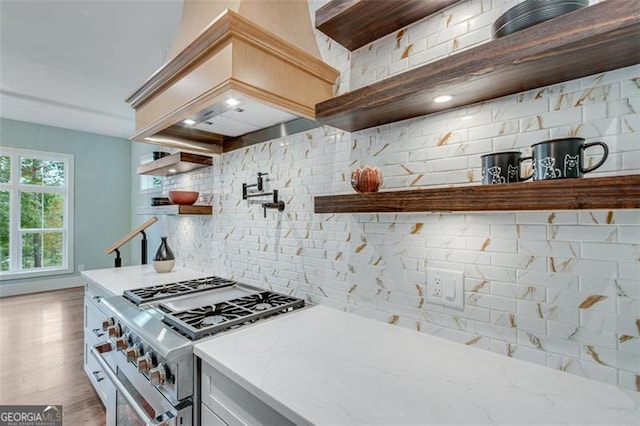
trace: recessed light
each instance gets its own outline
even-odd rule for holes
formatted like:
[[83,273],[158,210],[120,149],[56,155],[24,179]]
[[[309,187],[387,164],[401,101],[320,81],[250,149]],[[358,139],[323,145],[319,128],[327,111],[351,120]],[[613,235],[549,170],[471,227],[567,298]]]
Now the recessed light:
[[227,105],[232,106],[236,106],[240,104],[240,101],[237,100],[233,98],[230,98],[226,100]]
[[435,98],[434,97],[434,102],[438,103],[442,103],[447,102],[453,99],[453,96],[451,95],[442,95]]
[[185,124],[191,126],[196,124],[196,121],[191,119],[186,119],[182,122]]
[[176,173],[177,171],[176,169],[172,168],[167,171],[170,173]]

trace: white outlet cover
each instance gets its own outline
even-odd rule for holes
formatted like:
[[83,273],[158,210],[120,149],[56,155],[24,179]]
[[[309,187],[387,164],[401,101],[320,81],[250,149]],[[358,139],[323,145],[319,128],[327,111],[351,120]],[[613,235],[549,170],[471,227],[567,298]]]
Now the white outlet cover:
[[463,273],[459,271],[434,268],[427,268],[426,297],[426,302],[453,308],[460,309],[464,309],[464,278]]

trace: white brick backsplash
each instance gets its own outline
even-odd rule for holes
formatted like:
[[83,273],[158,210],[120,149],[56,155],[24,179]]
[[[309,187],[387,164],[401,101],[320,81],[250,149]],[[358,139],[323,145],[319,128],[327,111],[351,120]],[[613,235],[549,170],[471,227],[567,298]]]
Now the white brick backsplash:
[[[608,72],[599,74],[595,74],[580,80],[580,87],[585,88],[596,87],[605,84],[618,81],[626,82],[627,81],[631,81],[635,78],[629,78],[628,74],[625,71],[625,69],[618,69],[616,70],[608,71]],[[628,70],[637,75],[640,71],[640,65],[634,65],[627,68]]]
[[600,261],[591,259],[561,258],[549,257],[549,271],[570,273],[578,275],[589,275],[606,279],[617,277],[617,270],[618,264],[614,261]]
[[546,352],[535,349],[521,345],[515,345],[515,347],[512,355],[514,358],[530,362],[541,365],[546,365],[546,359],[548,355]]
[[612,135],[617,135],[623,133],[621,130],[620,118],[616,117],[617,118],[610,118],[586,121],[582,123],[568,126],[564,126],[551,129],[551,138],[580,137],[587,139],[592,139]]
[[549,111],[549,100],[543,97],[541,98],[532,100],[528,102],[523,102],[517,103],[493,110],[493,118],[495,121],[506,120],[531,116],[536,116],[545,113]]
[[468,137],[472,140],[491,138],[495,138],[499,136],[510,135],[515,135],[519,130],[519,120],[507,120],[505,121],[500,121],[493,123],[480,125],[476,127],[472,127],[468,129]]
[[582,276],[580,279],[580,290],[583,292],[590,292],[594,294],[598,294],[610,296],[617,296],[635,298],[640,298],[640,280],[609,279],[609,280],[596,277],[586,276]]
[[580,345],[562,338],[558,338],[543,334],[524,331],[518,331],[517,336],[517,341],[518,345],[529,347],[548,352],[563,355],[577,359],[580,354]]
[[513,299],[501,297],[497,297],[489,295],[476,293],[465,293],[466,302],[465,303],[471,306],[484,308],[494,310],[514,313],[516,310],[516,301]]
[[475,321],[469,320],[471,321],[467,321],[466,331],[474,334],[512,343],[516,344],[517,334],[516,329],[508,324],[505,326]]
[[611,242],[620,241],[619,238],[618,227],[614,226],[574,226],[566,225],[562,226],[556,225],[551,225],[548,229],[548,236],[551,240],[562,241],[576,241],[580,240],[584,242]]
[[569,358],[564,356],[553,354],[549,354],[547,358],[547,366],[559,370],[568,372],[596,380],[606,383],[613,384],[617,384],[617,370],[613,368],[596,363],[583,360],[578,361],[573,358]]
[[564,338],[570,341],[588,345],[601,346],[615,349],[617,346],[617,340],[616,335],[604,330],[600,329],[589,328],[585,326],[577,326],[561,322],[552,321],[548,321],[548,334],[552,336]]
[[547,258],[543,256],[539,256],[526,253],[491,253],[491,263],[493,266],[508,267],[515,267],[518,269],[545,271],[547,270]]
[[571,225],[576,223],[579,214],[575,212],[537,212],[533,213],[529,212],[518,212],[516,215],[518,223],[523,224],[542,224]]
[[640,317],[640,299],[633,298],[627,297],[617,297],[617,313],[620,315],[634,316]]
[[[516,238],[523,238],[529,240],[533,240],[546,239],[546,226],[542,225],[531,225],[518,224],[516,227]],[[492,225],[493,230],[496,225]]]
[[494,280],[507,282],[515,280],[516,274],[516,270],[511,268],[500,268],[474,264],[475,263],[469,263],[465,265],[464,275],[472,278],[488,280]]
[[640,391],[640,380],[638,379],[638,375],[633,373],[622,370],[618,370],[618,385],[623,388],[635,391]]
[[640,353],[640,337],[621,334],[618,337],[618,350],[632,354],[636,354]]
[[640,240],[635,244],[609,243],[600,243],[582,242],[582,254],[583,258],[588,259],[616,260],[623,261],[632,261],[640,259]]
[[624,116],[640,112],[640,96],[636,96],[638,97],[627,98],[620,100],[605,103],[606,111],[606,116],[609,117]]
[[440,31],[433,33],[427,36],[427,47],[428,49],[441,44],[445,43],[454,39],[468,32],[468,26],[467,22],[461,22],[459,23],[445,28]]
[[620,85],[617,81],[616,83],[593,87],[586,88],[576,91],[563,93],[550,98],[551,106],[551,110],[562,110],[562,109],[579,107],[590,104],[599,103],[605,103],[609,101],[620,99]]
[[546,334],[546,320],[524,315],[511,314],[493,311],[491,314],[491,322],[506,327],[511,327],[519,330],[530,331],[536,333]]
[[466,240],[466,245],[468,250],[477,250],[491,252],[513,252],[517,250],[517,242],[515,239],[497,238],[490,238],[488,232],[485,236],[479,237],[468,237]]
[[582,345],[581,350],[580,357],[585,360],[594,361],[602,365],[620,369],[631,372],[636,374],[640,374],[640,354],[636,353],[629,353],[612,349],[590,345]]
[[[530,128],[521,130],[520,132],[493,138],[493,150],[497,152],[498,151],[517,150],[521,151],[523,155],[530,155],[531,151],[530,146],[538,142],[550,139],[549,138],[549,130],[537,130],[537,127],[532,127]],[[539,120],[535,119],[533,121],[537,124]],[[527,173],[523,173],[523,175],[528,175]]]
[[[465,344],[484,349],[488,349],[490,345],[490,339],[486,338],[462,331],[443,327],[433,327],[432,325],[430,333],[436,336],[444,338],[458,343]],[[426,332],[429,328],[429,323],[424,323],[427,327]]]
[[561,306],[566,306],[571,308],[584,309],[589,309],[594,311],[614,313],[616,312],[616,298],[597,294],[554,289],[547,289],[547,299],[549,303]]
[[546,292],[544,288],[531,286],[527,286],[505,283],[491,282],[490,287],[490,292],[492,295],[504,297],[514,298],[520,300],[527,300],[541,303],[546,301]]
[[531,254],[539,256],[556,257],[580,257],[580,247],[579,243],[569,242],[544,241],[536,240],[524,240],[522,239],[518,241],[517,252],[523,254]]
[[[637,306],[640,295],[640,213],[639,209],[475,213],[349,214],[314,214],[314,195],[353,193],[349,180],[352,169],[369,164],[381,167],[384,175],[383,190],[479,183],[481,154],[516,149],[527,155],[532,144],[551,138],[577,136],[609,144],[610,157],[602,168],[588,176],[640,173],[640,146],[637,127],[640,104],[640,64],[444,112],[352,133],[326,126],[214,157],[214,167],[165,178],[165,189],[195,189],[212,198],[213,217],[163,217],[162,225],[179,264],[258,286],[297,295],[312,303],[324,304],[403,327],[635,390],[640,341]],[[492,22],[517,1],[466,0],[351,53],[317,31],[317,39],[324,60],[341,72],[338,93],[343,93],[490,40]],[[464,271],[465,307],[461,311],[428,304],[423,300],[427,266]],[[257,171],[270,172],[267,190],[278,189],[286,203],[285,212],[268,211],[264,220],[260,206],[241,199],[241,184],[254,181]],[[598,160],[600,150],[587,150],[587,162]],[[312,14],[322,1],[312,3]]]
[[635,72],[636,76],[635,77],[627,79],[626,78],[621,81],[622,92],[622,96],[626,98],[632,98],[636,97],[640,95],[640,79],[637,77],[639,66],[637,65],[630,68]]
[[524,315],[551,320],[561,321],[579,325],[579,310],[572,306],[562,306],[557,304],[545,303],[539,303],[519,300],[517,303],[517,312]]
[[466,318],[487,323],[491,322],[491,313],[493,312],[488,309],[481,308],[467,305],[464,309],[464,314],[459,316]]
[[583,117],[585,121],[590,121],[602,119],[609,117],[608,112],[607,103],[595,103],[591,104],[583,105]]

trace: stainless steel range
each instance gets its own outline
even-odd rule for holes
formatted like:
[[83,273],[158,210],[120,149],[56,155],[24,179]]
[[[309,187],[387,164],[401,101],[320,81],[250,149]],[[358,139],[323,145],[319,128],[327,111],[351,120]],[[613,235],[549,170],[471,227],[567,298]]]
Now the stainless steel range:
[[198,408],[199,404],[198,373],[192,347],[195,341],[229,329],[240,327],[263,318],[288,312],[304,306],[304,300],[217,277],[199,279],[125,291],[124,295],[100,299],[101,310],[108,315],[102,327],[110,339],[92,347],[91,352],[113,384],[116,392],[113,402],[107,404],[107,425],[139,425],[187,426],[199,423]]

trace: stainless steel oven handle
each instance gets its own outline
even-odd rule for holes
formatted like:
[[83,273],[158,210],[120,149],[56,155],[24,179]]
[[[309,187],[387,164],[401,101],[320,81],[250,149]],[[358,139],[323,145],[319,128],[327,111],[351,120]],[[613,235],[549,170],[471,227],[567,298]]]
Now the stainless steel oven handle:
[[[142,418],[147,426],[170,426],[173,422],[170,423],[165,420],[157,422],[148,415],[145,410],[140,407],[136,400],[126,387],[121,383],[116,374],[103,357],[101,353],[110,351],[114,348],[110,342],[103,342],[92,347],[91,352],[106,375],[127,402],[134,410],[139,417]],[[165,413],[166,416],[169,413]]]

